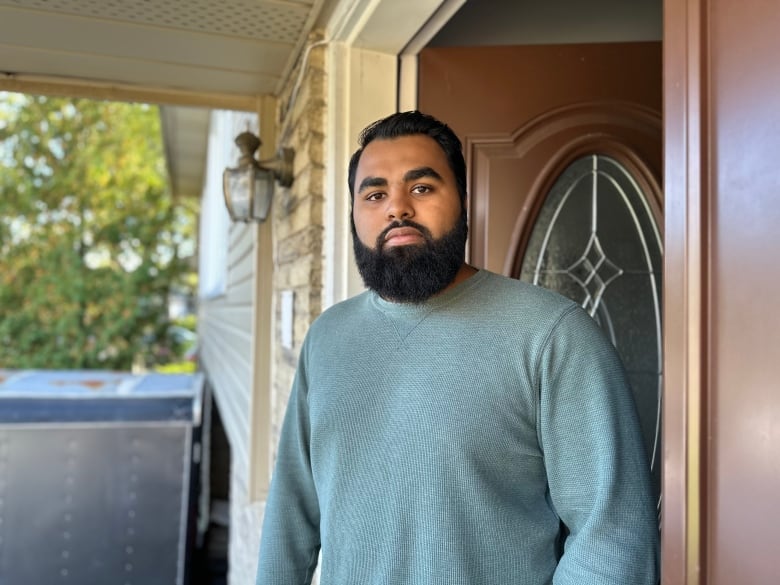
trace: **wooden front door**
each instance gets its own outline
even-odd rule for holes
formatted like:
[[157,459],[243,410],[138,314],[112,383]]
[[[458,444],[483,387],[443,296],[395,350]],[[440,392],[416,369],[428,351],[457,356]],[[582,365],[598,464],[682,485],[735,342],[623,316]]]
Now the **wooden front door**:
[[661,43],[449,48],[427,48],[420,53],[419,108],[447,122],[463,139],[469,171],[470,263],[555,290],[579,302],[607,333],[619,351],[628,370],[639,411],[656,488],[660,494],[661,319],[662,223]]

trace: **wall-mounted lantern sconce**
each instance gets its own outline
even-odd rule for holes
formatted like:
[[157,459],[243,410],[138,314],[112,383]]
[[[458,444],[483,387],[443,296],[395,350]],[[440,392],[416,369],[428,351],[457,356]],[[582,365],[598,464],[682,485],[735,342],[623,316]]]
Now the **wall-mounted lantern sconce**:
[[293,184],[293,165],[294,151],[290,148],[280,148],[275,159],[259,161],[253,155],[261,144],[260,139],[248,130],[236,136],[235,142],[241,153],[237,167],[224,169],[223,178],[223,190],[226,206],[232,221],[264,221],[268,215],[274,190],[274,181],[287,188]]

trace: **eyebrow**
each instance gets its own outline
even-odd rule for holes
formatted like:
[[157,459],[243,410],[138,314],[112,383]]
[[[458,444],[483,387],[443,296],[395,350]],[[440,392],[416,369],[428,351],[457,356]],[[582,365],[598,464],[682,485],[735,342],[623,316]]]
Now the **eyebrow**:
[[413,169],[409,170],[404,176],[404,181],[413,181],[418,179],[427,177],[435,179],[439,181],[443,181],[442,176],[436,171],[430,167],[426,166]]
[[[429,166],[424,166],[407,171],[403,176],[404,181],[412,181],[427,177],[435,179],[439,181],[443,181],[442,175]],[[381,187],[385,187],[388,183],[386,179],[381,177],[372,177],[370,176],[365,178],[361,181],[357,193],[362,192],[365,188]]]
[[380,187],[387,186],[387,180],[383,178],[379,177],[369,177],[371,176],[365,178],[361,181],[358,189],[357,190],[358,194],[367,188]]

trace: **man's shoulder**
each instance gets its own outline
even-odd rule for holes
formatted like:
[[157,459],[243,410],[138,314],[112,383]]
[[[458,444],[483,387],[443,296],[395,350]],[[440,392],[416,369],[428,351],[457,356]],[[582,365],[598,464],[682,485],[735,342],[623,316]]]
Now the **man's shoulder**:
[[485,273],[485,277],[480,284],[478,295],[485,306],[492,304],[503,310],[526,312],[531,310],[555,313],[569,311],[575,302],[559,293],[537,285],[506,276],[487,271],[480,271]]
[[322,312],[311,324],[309,334],[312,335],[318,335],[326,333],[331,334],[357,318],[366,312],[370,303],[370,291],[365,291],[354,296],[334,304]]

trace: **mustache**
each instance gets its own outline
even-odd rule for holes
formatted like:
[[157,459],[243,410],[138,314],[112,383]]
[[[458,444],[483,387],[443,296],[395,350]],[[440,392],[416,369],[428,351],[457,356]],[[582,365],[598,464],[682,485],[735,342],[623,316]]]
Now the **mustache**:
[[403,220],[399,221],[394,221],[391,223],[378,235],[376,243],[376,249],[380,250],[383,248],[387,234],[393,229],[405,227],[409,227],[415,229],[420,232],[428,243],[432,242],[433,240],[432,234],[428,228],[411,220]]

